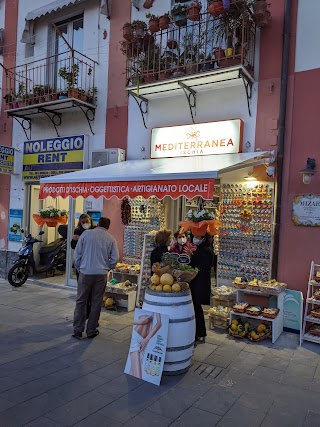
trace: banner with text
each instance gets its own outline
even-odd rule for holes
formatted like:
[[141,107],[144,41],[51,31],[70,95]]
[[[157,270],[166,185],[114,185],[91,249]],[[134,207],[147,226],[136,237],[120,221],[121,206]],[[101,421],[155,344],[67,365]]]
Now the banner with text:
[[14,172],[14,148],[1,145],[0,146],[0,174],[13,174]]
[[189,156],[197,156],[206,155],[239,153],[241,151],[243,122],[239,119],[233,119],[224,121],[205,123],[190,125],[186,125],[158,128],[152,129],[151,140],[151,158],[169,158]]
[[27,141],[24,143],[23,166],[22,176],[24,180],[33,181],[38,181],[42,178],[65,173],[72,172],[84,169],[85,160],[87,151],[86,137],[83,135],[78,136],[72,136],[50,139],[31,141]]
[[147,198],[154,196],[161,200],[167,196],[176,199],[181,196],[185,196],[190,199],[200,195],[203,199],[210,200],[213,198],[214,190],[214,179],[199,179],[195,180],[188,179],[184,180],[179,180],[171,181],[167,180],[155,181],[134,181],[78,183],[53,183],[41,184],[39,198],[44,199],[49,196],[55,198],[59,196],[64,198],[70,196],[74,198],[81,196],[84,198],[91,196],[98,198],[102,196],[107,199],[115,196],[119,199],[126,197],[134,198],[140,196]]

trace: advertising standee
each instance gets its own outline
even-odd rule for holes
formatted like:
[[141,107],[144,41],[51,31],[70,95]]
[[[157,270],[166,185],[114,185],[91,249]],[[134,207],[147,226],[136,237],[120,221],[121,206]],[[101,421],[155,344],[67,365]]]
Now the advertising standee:
[[135,309],[132,334],[128,356],[124,372],[128,374],[156,385],[160,385],[163,370],[166,351],[168,332],[169,320],[169,316],[162,314],[139,309]]
[[17,209],[10,209],[9,218],[9,228],[8,235],[9,241],[13,241],[20,242],[22,238],[21,227],[22,229],[22,224],[23,210]]

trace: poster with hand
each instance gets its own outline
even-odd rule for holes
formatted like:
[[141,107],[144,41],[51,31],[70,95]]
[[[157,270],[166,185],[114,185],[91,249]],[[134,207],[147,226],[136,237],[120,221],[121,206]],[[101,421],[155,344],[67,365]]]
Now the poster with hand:
[[9,228],[8,233],[9,241],[13,241],[20,242],[22,239],[22,235],[21,231],[22,225],[23,210],[17,209],[10,209],[9,220]]
[[128,357],[125,368],[125,373],[156,385],[160,385],[164,364],[167,343],[169,320],[169,316],[162,314],[135,308],[133,328]]

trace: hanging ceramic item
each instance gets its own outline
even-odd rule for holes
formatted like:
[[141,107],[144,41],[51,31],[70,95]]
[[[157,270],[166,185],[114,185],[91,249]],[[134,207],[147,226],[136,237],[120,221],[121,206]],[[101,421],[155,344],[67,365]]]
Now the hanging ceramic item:
[[154,0],[145,0],[144,4],[143,2],[143,7],[146,9],[150,9],[153,5]]

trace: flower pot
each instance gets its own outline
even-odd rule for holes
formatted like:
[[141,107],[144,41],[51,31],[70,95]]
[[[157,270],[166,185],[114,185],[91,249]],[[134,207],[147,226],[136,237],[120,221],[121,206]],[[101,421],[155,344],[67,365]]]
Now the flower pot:
[[188,75],[196,74],[198,71],[198,64],[186,64],[185,68],[187,76]]
[[200,19],[200,8],[196,6],[190,6],[188,9],[188,19],[192,21],[199,21]]
[[40,96],[39,99],[39,103],[43,103],[46,102],[45,96]]
[[233,48],[226,48],[224,52],[225,52],[225,56],[228,57],[234,56],[233,55]]
[[159,31],[160,31],[159,20],[157,19],[150,19],[149,24],[149,30],[151,33],[155,33]]
[[220,59],[225,57],[225,54],[223,50],[224,49],[218,48],[216,49],[215,49],[213,53],[215,57],[215,59],[219,60]]
[[164,15],[159,18],[159,26],[161,30],[165,30],[169,28],[170,23],[170,19],[169,16],[165,15]]
[[217,17],[224,13],[225,10],[223,6],[223,2],[221,1],[217,1],[215,2],[210,4],[208,8],[208,11],[212,16]]
[[187,19],[185,15],[173,15],[173,20],[176,26],[177,25],[178,27],[182,27],[187,25]]
[[253,11],[255,15],[260,14],[264,14],[268,6],[266,1],[264,0],[255,0],[253,4],[252,5]]
[[269,23],[271,20],[271,15],[270,11],[266,10],[263,15],[253,15],[254,20],[256,24],[259,28],[262,28],[269,24]]
[[123,30],[123,38],[126,40],[131,41],[133,37],[132,28],[131,29],[131,24],[128,23],[124,25]]
[[145,0],[144,4],[143,2],[143,7],[146,9],[150,9],[153,5],[154,0]]
[[149,72],[151,73],[146,72],[148,73],[144,74],[144,82],[147,83],[151,83],[157,80],[157,74],[155,73]]
[[69,89],[68,92],[68,98],[79,98],[79,94],[80,94],[78,89],[72,88],[74,89]]
[[158,80],[165,80],[171,77],[171,72],[169,71],[160,71],[158,74]]
[[144,36],[142,46],[143,51],[147,51],[151,48],[149,47],[153,47],[155,41],[153,36],[149,34],[148,34]]
[[144,36],[145,32],[145,30],[143,24],[137,23],[134,28],[134,32],[136,37],[141,38]]
[[178,66],[180,67],[176,67],[173,71],[173,77],[178,77],[184,75],[185,75],[186,71],[185,67],[183,66]]
[[176,40],[168,40],[167,43],[167,47],[172,50],[177,48],[178,43],[177,42]]

